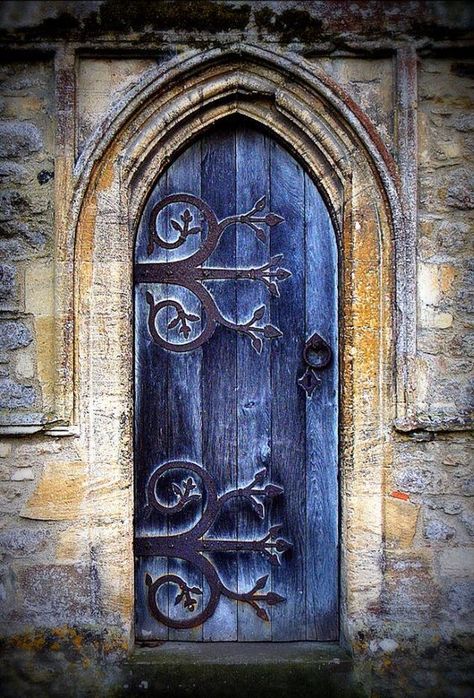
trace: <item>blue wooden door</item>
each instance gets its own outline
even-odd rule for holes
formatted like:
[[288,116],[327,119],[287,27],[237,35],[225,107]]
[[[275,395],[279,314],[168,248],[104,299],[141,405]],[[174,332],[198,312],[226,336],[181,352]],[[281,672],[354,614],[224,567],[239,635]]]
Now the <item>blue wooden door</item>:
[[137,234],[135,254],[135,476],[136,637],[140,640],[250,641],[333,640],[337,638],[338,544],[337,447],[338,421],[338,388],[337,249],[333,226],[319,191],[300,163],[274,139],[244,122],[227,121],[187,147],[158,180],[145,206]]

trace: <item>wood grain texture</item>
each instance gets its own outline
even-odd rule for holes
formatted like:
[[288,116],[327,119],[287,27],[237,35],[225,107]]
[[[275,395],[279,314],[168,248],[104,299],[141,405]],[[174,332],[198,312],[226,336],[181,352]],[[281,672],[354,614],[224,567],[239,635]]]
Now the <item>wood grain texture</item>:
[[[224,584],[233,591],[248,592],[259,578],[270,575],[263,593],[273,590],[287,601],[270,607],[262,603],[271,620],[263,621],[248,604],[221,597],[214,615],[201,626],[188,630],[169,630],[151,617],[146,596],[145,571],[155,579],[168,571],[178,574],[189,584],[205,590],[194,613],[198,613],[210,598],[206,581],[189,563],[177,559],[143,558],[136,565],[136,615],[138,639],[255,641],[330,640],[337,639],[338,559],[338,473],[337,246],[329,214],[315,185],[296,160],[281,145],[246,122],[231,121],[213,129],[180,154],[157,183],[144,210],[136,242],[136,260],[146,264],[147,225],[152,206],[168,193],[186,192],[202,197],[220,218],[250,210],[258,198],[267,195],[264,213],[272,211],[286,220],[270,229],[265,225],[265,242],[243,223],[228,228],[205,266],[255,268],[268,262],[271,255],[284,254],[283,265],[292,275],[279,283],[281,297],[272,297],[261,281],[204,281],[224,317],[233,322],[246,322],[261,305],[268,309],[258,325],[271,323],[281,329],[283,337],[264,342],[261,354],[254,352],[249,337],[219,326],[202,348],[185,353],[167,352],[153,343],[147,327],[148,309],[144,293],[151,289],[155,299],[172,297],[205,322],[198,300],[187,290],[175,285],[137,283],[135,294],[135,451],[136,535],[165,535],[185,531],[200,517],[204,500],[190,504],[178,515],[166,517],[146,507],[146,483],[157,466],[169,460],[191,460],[204,467],[214,478],[219,494],[250,483],[257,471],[268,468],[268,481],[284,487],[284,494],[265,502],[265,519],[259,519],[244,498],[231,500],[205,537],[232,540],[261,540],[271,525],[284,524],[280,535],[292,544],[291,550],[281,554],[281,567],[272,567],[266,557],[258,553],[207,553]],[[305,340],[316,331],[329,343],[335,356],[329,368],[320,373],[321,383],[310,399],[296,382],[305,370],[303,355]],[[169,251],[155,249],[153,261],[175,260],[189,255],[201,242],[204,236],[190,236],[183,246]],[[174,602],[178,589],[172,584],[160,591],[160,602],[173,618],[189,618],[189,612]],[[174,470],[159,482],[161,501],[176,502],[171,485],[184,481],[187,472]],[[161,214],[158,224],[172,240],[176,234],[169,221],[178,220],[185,207],[176,203]],[[162,311],[157,323],[163,335],[173,341],[184,341],[169,324],[174,311]],[[193,324],[191,337],[198,335],[202,324]]]
[[338,632],[338,506],[338,359],[337,286],[338,274],[336,238],[330,218],[321,196],[309,176],[305,174],[306,292],[306,336],[310,337],[316,331],[329,345],[334,353],[331,365],[318,374],[321,382],[311,397],[306,399],[306,460],[307,464],[306,493],[307,538],[306,544],[307,608],[307,640],[336,640]]
[[[244,486],[252,481],[255,473],[265,467],[270,470],[271,403],[270,384],[270,342],[263,342],[262,354],[256,354],[247,336],[238,336],[237,341],[237,457],[239,486]],[[238,212],[251,210],[256,201],[266,194],[269,202],[269,150],[267,138],[261,133],[249,128],[238,128],[236,135],[236,177],[237,189],[236,204]],[[270,251],[269,234],[266,242],[259,241],[253,231],[239,224],[237,228],[237,265],[244,268],[261,266],[268,262]],[[263,321],[269,321],[270,295],[268,289],[261,283],[249,281],[237,285],[237,322],[247,322],[256,308],[266,305],[268,309]],[[248,604],[238,601],[238,640],[271,640],[271,622],[262,621]],[[269,562],[257,553],[239,553],[238,592],[246,592],[252,589],[257,580],[270,572]],[[268,530],[268,520],[260,520],[246,503],[242,503],[238,516],[238,537],[244,540],[261,539]],[[270,577],[264,590],[271,590]]]
[[[168,363],[167,356],[152,340],[147,327],[148,307],[145,297],[147,290],[156,294],[166,292],[164,288],[160,289],[153,285],[144,284],[135,286],[135,423],[134,436],[135,484],[135,535],[145,535],[149,534],[164,535],[168,532],[168,523],[165,517],[146,505],[146,488],[150,475],[157,466],[167,460],[170,435],[167,416],[168,408]],[[168,628],[159,624],[149,615],[145,580],[146,572],[157,578],[168,572],[168,560],[163,558],[149,559],[137,561],[135,583],[136,607],[136,630],[138,639],[168,639]],[[166,177],[163,177],[155,187],[145,207],[137,234],[136,249],[136,258],[141,261],[148,259],[146,252],[150,212],[153,206],[168,194]]]
[[305,320],[304,267],[304,174],[302,168],[279,144],[272,142],[270,147],[271,209],[283,217],[284,221],[271,234],[271,254],[283,253],[286,266],[293,275],[281,284],[281,296],[272,300],[272,321],[284,335],[273,342],[271,358],[272,390],[272,482],[285,488],[284,494],[274,500],[271,525],[283,524],[282,535],[293,544],[291,550],[283,554],[281,566],[272,568],[272,587],[287,599],[272,608],[272,639],[277,641],[302,639],[305,623],[305,573],[306,503],[305,480],[306,476],[305,449],[305,395],[297,383],[304,343]]
[[[203,407],[203,465],[214,476],[219,493],[237,487],[236,347],[237,339],[235,332],[219,326],[212,338],[203,347],[202,383]],[[220,127],[205,135],[202,142],[202,197],[213,208],[219,220],[235,213],[235,130]],[[204,624],[203,635],[205,640],[237,640],[237,604],[222,596],[214,615]],[[225,318],[235,322],[236,316],[236,281],[214,281],[206,283],[206,287],[214,297]],[[235,225],[226,230],[206,266],[236,267],[236,244]],[[225,508],[207,535],[213,538],[236,539],[238,502],[234,499]],[[238,582],[238,568],[235,553],[214,553],[209,556],[216,566],[221,581],[229,588],[235,590]]]
[[[168,376],[167,411],[169,442],[168,447],[168,459],[194,462],[198,464],[202,463],[201,378],[202,348],[191,352],[167,352],[168,364]],[[201,196],[201,143],[196,141],[169,167],[167,174],[167,188],[170,193],[185,192]],[[176,534],[189,530],[201,515],[202,505],[202,502],[189,504],[181,513],[169,519],[169,533]],[[169,557],[168,568],[169,574],[177,574],[190,586],[202,587],[202,574],[186,561]],[[187,312],[201,316],[200,301],[191,293],[182,287],[172,285],[169,290],[173,298],[181,303]],[[179,590],[175,585],[169,584],[169,594],[168,613],[170,617],[179,620],[187,619],[189,612],[180,604],[174,604]],[[199,248],[202,236],[197,234],[188,237],[182,247],[169,251],[167,259],[172,259],[171,252],[178,258],[187,257]],[[186,641],[202,639],[202,626],[193,629],[169,630],[169,639]],[[168,219],[181,222],[180,217],[183,212],[183,204],[168,207]],[[179,486],[189,475],[189,471],[174,471],[174,480]],[[189,340],[200,333],[201,322],[192,322]],[[176,331],[168,330],[168,339],[175,341],[185,341]],[[194,219],[193,224],[198,223],[198,211],[192,207],[187,207]],[[196,614],[202,610],[202,596],[197,596]],[[169,231],[173,229],[169,223]]]

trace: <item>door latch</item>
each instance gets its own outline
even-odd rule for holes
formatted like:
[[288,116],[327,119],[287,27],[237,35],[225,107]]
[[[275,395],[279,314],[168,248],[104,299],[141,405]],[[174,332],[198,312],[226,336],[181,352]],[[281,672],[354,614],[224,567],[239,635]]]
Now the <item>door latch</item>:
[[314,333],[306,342],[303,351],[303,359],[306,366],[305,373],[299,378],[297,382],[306,392],[308,397],[311,397],[316,387],[321,383],[321,379],[317,375],[316,371],[321,371],[329,365],[332,359],[332,351],[330,347],[327,343],[318,333]]

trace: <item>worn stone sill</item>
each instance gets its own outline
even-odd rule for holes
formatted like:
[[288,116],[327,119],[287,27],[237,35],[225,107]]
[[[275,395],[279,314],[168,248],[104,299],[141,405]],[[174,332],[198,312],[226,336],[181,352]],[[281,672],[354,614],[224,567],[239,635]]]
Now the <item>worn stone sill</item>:
[[128,660],[128,676],[123,695],[136,695],[137,691],[144,690],[153,695],[158,688],[160,697],[190,696],[217,697],[265,696],[280,697],[311,695],[330,698],[359,698],[366,695],[353,673],[352,659],[337,643],[297,642],[283,642],[279,643],[257,642],[242,643],[232,642],[195,643],[191,642],[164,642],[154,647],[137,646]]
[[352,660],[347,652],[337,643],[313,642],[162,642],[155,646],[137,645],[131,655],[130,660],[133,664],[153,665],[166,664],[179,664],[185,661],[189,663],[230,665],[231,664],[280,664],[285,663],[338,666],[342,664],[351,665]]

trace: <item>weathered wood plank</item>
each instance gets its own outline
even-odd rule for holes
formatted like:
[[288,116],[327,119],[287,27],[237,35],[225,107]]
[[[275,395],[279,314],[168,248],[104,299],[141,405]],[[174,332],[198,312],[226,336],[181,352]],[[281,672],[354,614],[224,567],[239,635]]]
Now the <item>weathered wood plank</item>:
[[[244,486],[253,480],[255,473],[265,467],[270,469],[271,408],[270,379],[270,342],[264,341],[260,356],[255,352],[248,337],[240,335],[237,339],[237,416],[238,432],[237,441],[239,486]],[[236,205],[238,213],[250,210],[258,199],[265,195],[269,205],[269,154],[268,141],[264,134],[247,127],[240,127],[236,134],[236,180],[237,186]],[[237,232],[237,266],[244,268],[253,268],[264,265],[270,258],[269,234],[265,243],[257,239],[254,232],[239,224]],[[237,284],[237,320],[241,323],[250,319],[257,308],[266,305],[268,310],[259,324],[269,321],[270,299],[269,291],[262,283],[250,281]],[[238,602],[238,639],[244,641],[271,640],[271,623],[257,617],[254,609],[244,602]],[[260,555],[239,553],[238,588],[239,593],[250,591],[257,580],[271,571],[269,562]],[[238,520],[238,537],[244,540],[259,540],[268,532],[268,519],[260,520],[246,502],[241,502]],[[270,576],[264,592],[271,590]]]
[[272,321],[284,335],[272,343],[272,482],[284,487],[284,494],[274,500],[271,524],[283,524],[282,534],[292,543],[292,549],[283,554],[281,567],[273,567],[272,578],[273,590],[285,597],[287,601],[272,607],[272,640],[302,640],[305,630],[305,538],[306,532],[305,509],[305,394],[297,384],[302,365],[305,323],[304,272],[304,175],[301,167],[280,145],[272,141],[270,149],[271,209],[286,219],[271,232],[271,255],[283,253],[285,265],[293,274],[281,284],[281,297],[272,300]]
[[[168,403],[168,361],[166,353],[153,342],[148,330],[148,305],[144,296],[149,290],[156,296],[166,290],[158,285],[142,284],[135,287],[135,470],[135,535],[166,535],[168,527],[166,518],[146,505],[146,487],[150,476],[157,466],[166,461],[168,456],[169,426],[167,417]],[[147,572],[155,578],[168,572],[168,560],[147,558],[137,563],[135,584],[136,596],[136,627],[137,639],[168,639],[168,628],[159,624],[148,611],[147,590],[144,577]],[[136,261],[149,261],[146,252],[150,212],[153,206],[168,193],[166,175],[156,185],[145,207],[137,235]],[[166,326],[166,317],[162,317],[160,321]]]
[[[168,361],[168,456],[170,460],[181,460],[202,463],[201,386],[201,372],[202,348],[189,352],[168,352]],[[199,140],[186,149],[169,168],[166,175],[169,193],[189,193],[201,196],[201,144]],[[191,503],[179,514],[169,519],[169,533],[174,534],[189,530],[202,513],[202,499],[200,503]],[[169,573],[178,575],[190,586],[202,587],[202,574],[186,561],[170,557],[168,564]],[[201,309],[199,300],[183,287],[171,285],[168,292],[174,300],[180,302],[187,312],[200,317]],[[189,256],[200,247],[201,238],[199,234],[192,234],[183,245],[168,253],[169,261]],[[168,611],[171,618],[188,620],[189,612],[180,604],[174,604],[179,589],[174,585],[169,585],[169,602]],[[199,224],[199,212],[195,208],[180,203],[169,206],[168,218],[182,224],[181,216],[187,208],[193,217],[192,225]],[[169,640],[202,640],[202,626],[186,630],[169,629]],[[191,334],[186,338],[175,329],[168,329],[168,340],[175,342],[189,341],[200,334],[201,321],[189,323]],[[175,481],[179,486],[189,475],[189,471],[175,471]],[[203,597],[197,595],[198,604],[194,613],[199,614]],[[170,222],[169,229],[173,230]]]
[[307,518],[306,566],[307,590],[307,640],[336,640],[338,631],[338,493],[338,355],[337,290],[338,270],[337,247],[333,226],[322,198],[309,176],[305,175],[306,279],[306,334],[309,338],[315,331],[328,343],[333,352],[333,360],[330,366],[318,373],[321,383],[306,401],[307,418],[306,425],[306,450],[307,474],[306,484]]
[[[219,493],[237,486],[236,457],[236,333],[219,326],[212,338],[203,346],[202,385],[203,466],[215,477]],[[235,131],[224,126],[216,129],[202,138],[202,197],[213,209],[219,219],[235,213]],[[237,640],[237,603],[222,596],[213,616],[203,626],[203,640]],[[206,286],[215,299],[221,311],[228,320],[236,322],[236,281],[206,282]],[[207,537],[230,539],[236,538],[238,500],[233,500],[226,507]],[[207,266],[235,267],[235,226],[227,229]],[[232,590],[236,590],[238,579],[236,555],[231,553],[213,553],[210,557],[214,563],[222,582]],[[208,598],[205,592],[204,604]]]

